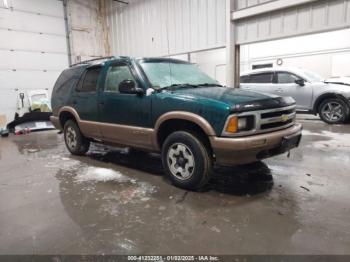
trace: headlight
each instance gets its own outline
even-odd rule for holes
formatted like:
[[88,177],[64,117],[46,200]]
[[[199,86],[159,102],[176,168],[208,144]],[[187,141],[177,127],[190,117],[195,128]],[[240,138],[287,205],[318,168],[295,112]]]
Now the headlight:
[[245,130],[247,127],[248,119],[245,117],[241,118],[238,118],[238,130]]
[[225,127],[225,132],[233,134],[242,131],[249,131],[254,129],[255,125],[255,123],[254,116],[241,116],[243,117],[235,116],[231,116],[228,120]]

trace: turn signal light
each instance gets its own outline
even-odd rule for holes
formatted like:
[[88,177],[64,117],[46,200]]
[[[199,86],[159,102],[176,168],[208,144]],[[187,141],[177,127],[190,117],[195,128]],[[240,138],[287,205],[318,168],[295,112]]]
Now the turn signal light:
[[235,115],[234,117],[231,117],[228,122],[226,128],[226,132],[231,133],[236,133],[238,130],[238,119]]

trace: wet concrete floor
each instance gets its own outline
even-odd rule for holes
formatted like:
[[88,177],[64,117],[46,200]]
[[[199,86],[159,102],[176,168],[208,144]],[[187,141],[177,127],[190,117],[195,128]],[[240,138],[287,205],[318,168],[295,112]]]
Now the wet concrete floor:
[[101,146],[93,146],[86,157],[74,157],[67,152],[61,135],[54,131],[43,132],[0,139],[0,254],[239,254],[350,254],[350,126],[329,126],[319,121],[303,119],[304,137],[300,148],[291,152],[289,158],[286,154],[259,163],[242,167],[217,169],[209,185],[200,192],[189,192],[174,187],[164,178],[160,159],[157,155],[130,153],[107,149]]

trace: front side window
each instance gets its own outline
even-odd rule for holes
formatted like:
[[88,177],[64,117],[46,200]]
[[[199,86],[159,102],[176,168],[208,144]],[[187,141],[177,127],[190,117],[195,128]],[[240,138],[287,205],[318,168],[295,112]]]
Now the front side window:
[[298,77],[292,74],[285,72],[280,72],[278,73],[277,74],[277,83],[282,84],[288,84],[295,83],[295,81],[299,79]]
[[88,69],[85,74],[84,79],[81,81],[80,82],[78,89],[81,92],[96,92],[97,88],[98,79],[101,71],[101,68],[99,67],[97,68]]
[[259,73],[261,74],[256,74],[250,75],[250,79],[249,82],[252,83],[272,83],[273,79],[273,73]]
[[198,66],[194,64],[168,61],[153,61],[141,62],[141,66],[146,75],[151,83],[153,88],[162,88],[174,85],[184,85],[188,84],[193,85],[201,85],[205,84],[214,85],[218,85],[217,81],[211,78],[202,71],[200,70]]
[[130,70],[129,66],[125,65],[116,65],[114,66],[110,66],[108,70],[105,85],[105,91],[114,92],[120,93],[119,92],[119,87],[120,83],[126,80],[133,80],[135,81],[131,71]]

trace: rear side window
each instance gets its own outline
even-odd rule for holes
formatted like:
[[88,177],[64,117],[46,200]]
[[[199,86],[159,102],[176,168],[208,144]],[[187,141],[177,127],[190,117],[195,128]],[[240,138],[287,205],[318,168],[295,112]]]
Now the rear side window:
[[54,94],[61,95],[67,95],[70,91],[71,87],[77,82],[81,74],[82,70],[81,68],[76,68],[78,69],[67,69],[63,71],[57,80],[54,87],[53,92]]
[[285,72],[279,72],[277,75],[277,83],[282,84],[296,83],[294,82],[299,79],[298,77],[292,74]]
[[240,82],[243,83],[249,83],[249,75],[245,75],[247,76],[241,76],[240,78]]
[[97,85],[99,77],[101,71],[101,67],[96,68],[88,69],[81,80],[78,86],[78,91],[81,92],[96,92],[97,88]]
[[261,74],[256,74],[250,75],[250,79],[249,82],[252,83],[272,83],[273,79],[273,73],[259,73]]

